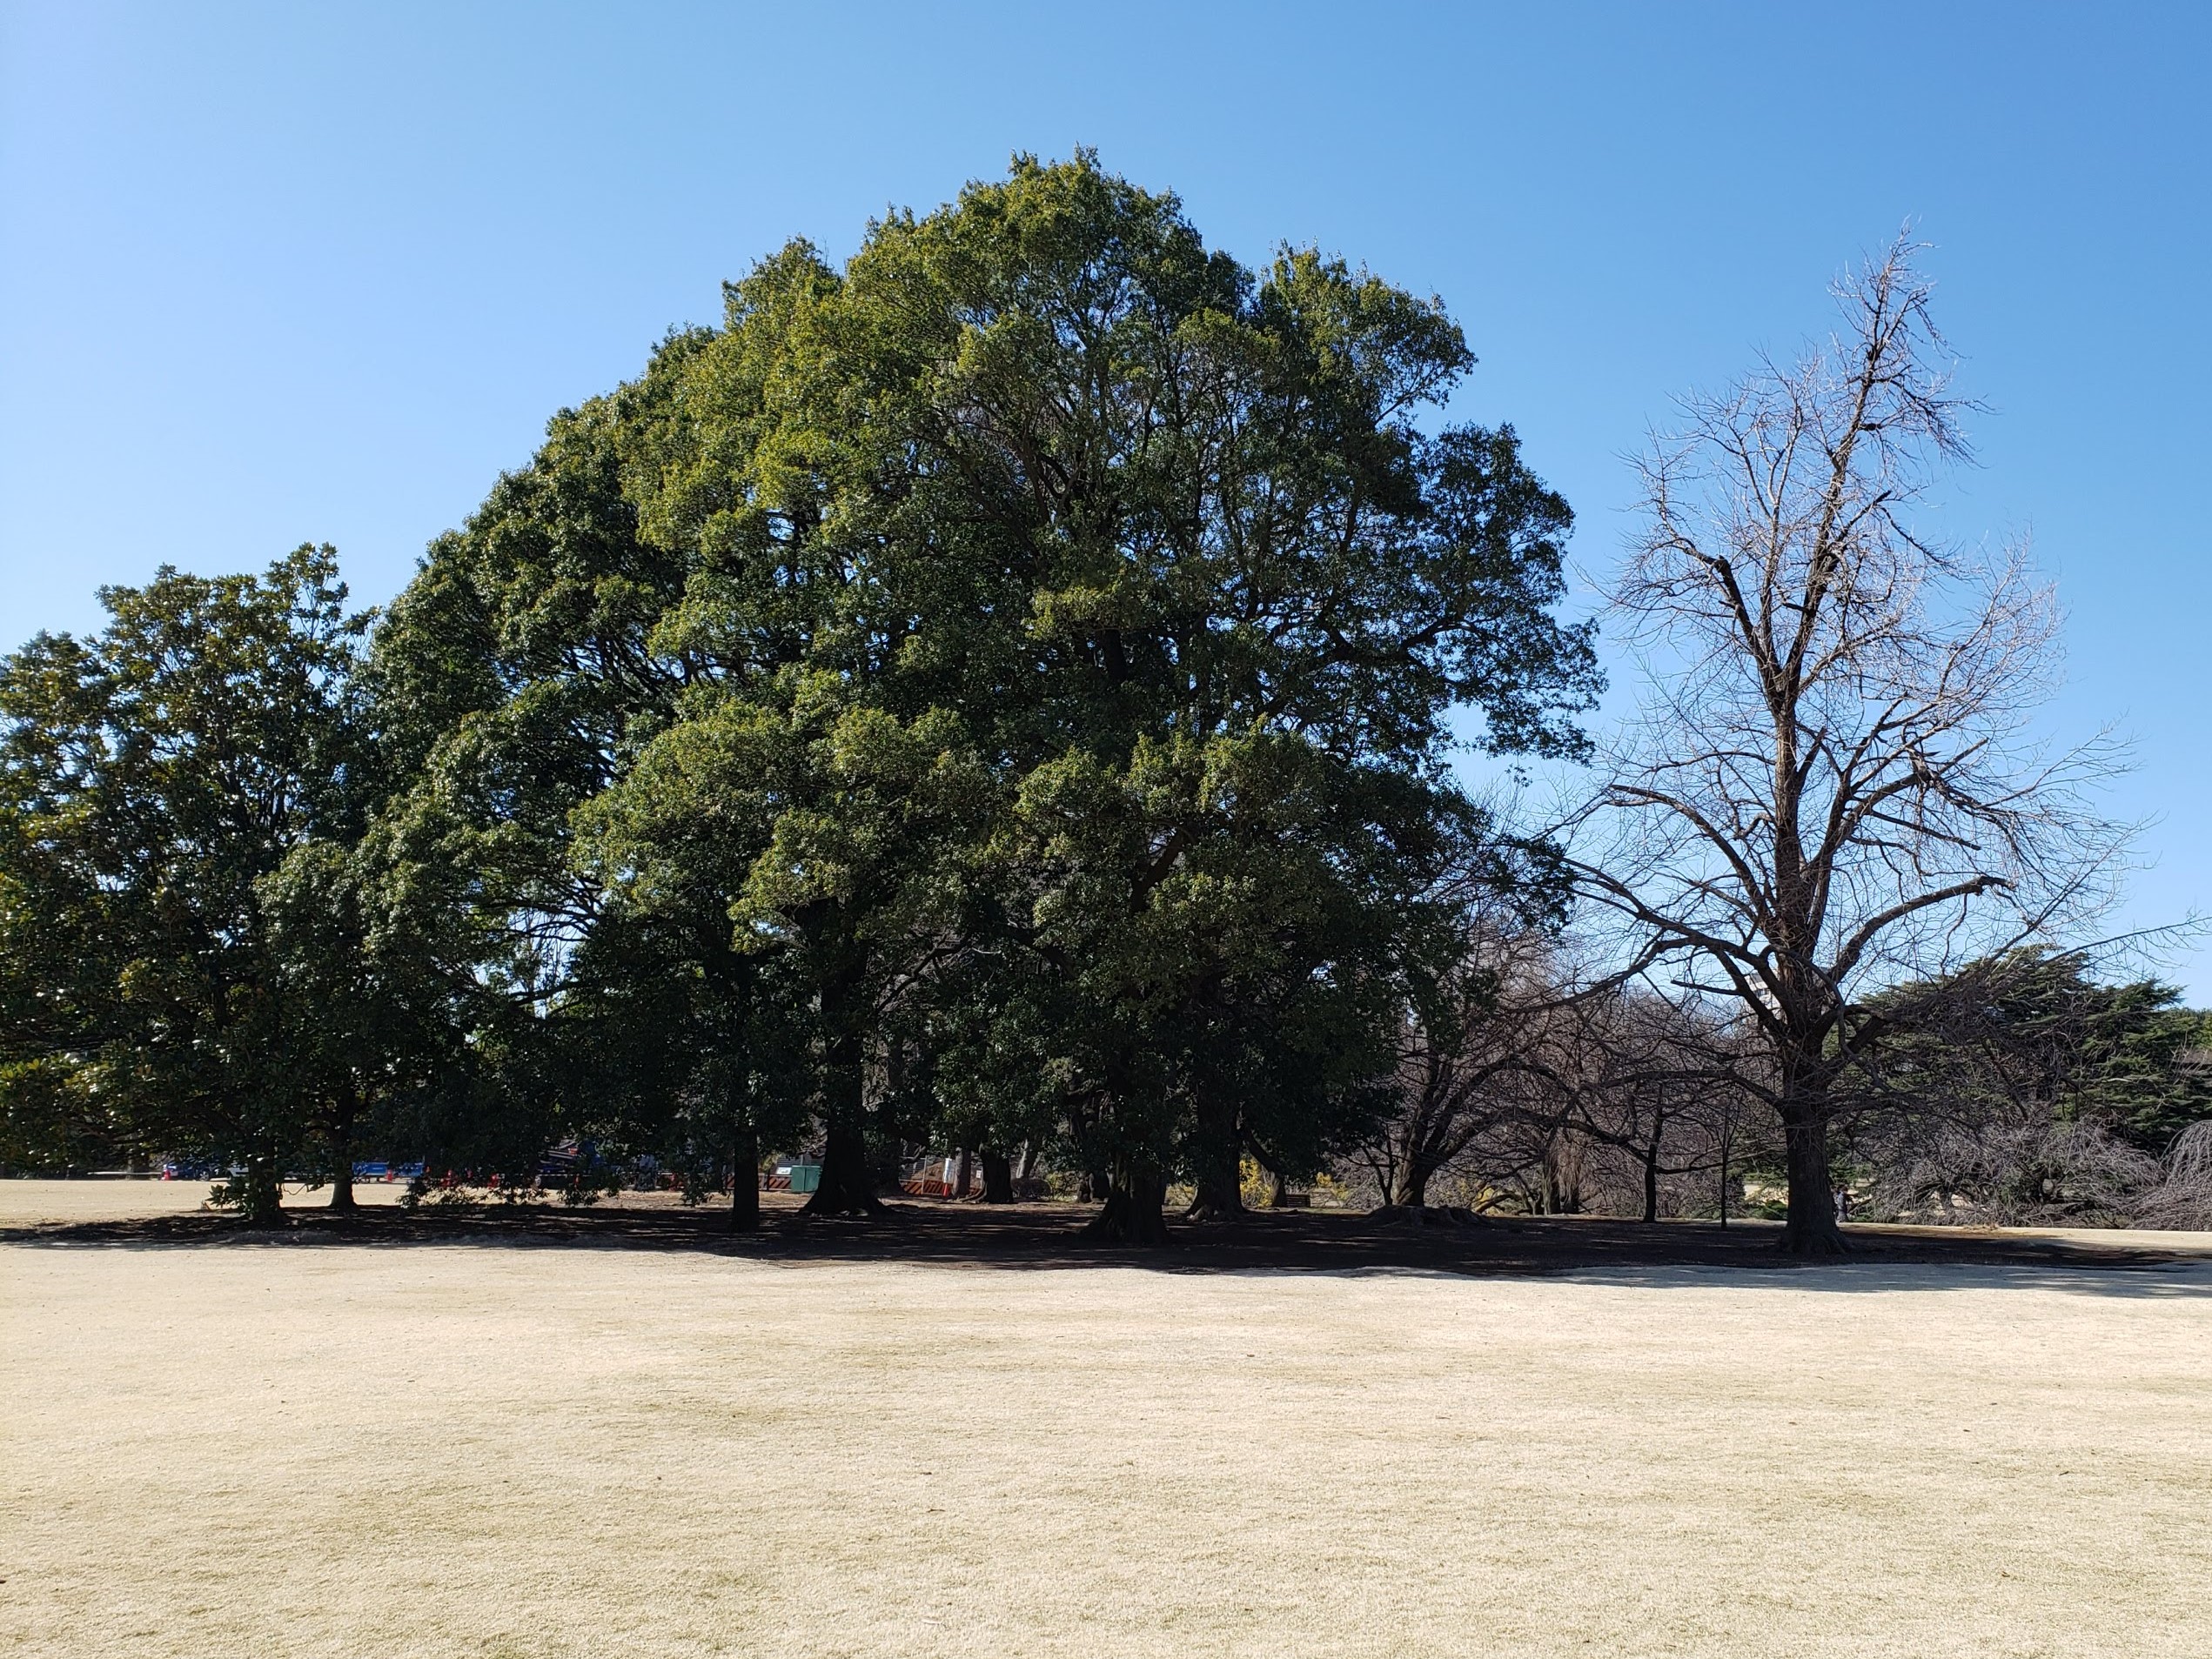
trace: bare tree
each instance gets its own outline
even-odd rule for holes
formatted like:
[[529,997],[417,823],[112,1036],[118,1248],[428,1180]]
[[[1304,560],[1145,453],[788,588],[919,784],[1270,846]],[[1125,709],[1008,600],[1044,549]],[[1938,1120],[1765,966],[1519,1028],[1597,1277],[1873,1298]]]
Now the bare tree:
[[1625,1159],[1631,1172],[1632,1207],[1646,1223],[1660,1218],[1662,1187],[1679,1191],[1678,1179],[1716,1169],[1727,1157],[1737,1134],[1742,1065],[1728,1028],[1697,1001],[1671,999],[1640,985],[1602,982],[1563,1004],[1551,1020],[1549,1040],[1532,1064],[1558,1102],[1556,1116],[1566,1132]]
[[1400,1041],[1397,1080],[1398,1106],[1357,1155],[1372,1174],[1384,1205],[1418,1209],[1427,1205],[1429,1185],[1438,1174],[1461,1162],[1478,1142],[1520,1120],[1533,1080],[1530,1071],[1532,1052],[1545,1039],[1545,1021],[1561,997],[1551,977],[1548,942],[1512,916],[1471,911],[1460,958],[1406,1010]]
[[1460,959],[1409,1005],[1399,1060],[1397,1105],[1356,1156],[1380,1202],[1396,1211],[1431,1206],[1441,1181],[1453,1209],[1502,1205],[1539,1214],[1576,1214],[1591,1206],[1657,1217],[1706,1203],[1708,1173],[1726,1183],[1728,1161],[1745,1147],[1742,1045],[1737,1031],[1701,1003],[1679,1001],[1618,972],[1575,935],[1528,926],[1519,914],[1492,906],[1470,907]]
[[1780,1114],[1788,1174],[1786,1249],[1817,1255],[1845,1248],[1832,1206],[1828,1142],[1838,1078],[1882,1025],[1862,1007],[1862,990],[2068,923],[2102,893],[2123,837],[2088,807],[2087,790],[2115,763],[2104,740],[2054,756],[2033,742],[2028,723],[2052,686],[2059,613],[2016,546],[1990,559],[1925,538],[1912,514],[1941,468],[1968,456],[1914,247],[1903,238],[1836,286],[1843,331],[1788,368],[1770,361],[1720,394],[1687,400],[1682,431],[1659,443],[1642,465],[1647,527],[1612,594],[1615,628],[1646,659],[1647,699],[1605,753],[1603,793],[1575,826],[1583,890],[1635,933],[1646,964],[1679,963],[1686,991],[1738,1004],[1759,1034],[1762,1063],[1742,1076]]

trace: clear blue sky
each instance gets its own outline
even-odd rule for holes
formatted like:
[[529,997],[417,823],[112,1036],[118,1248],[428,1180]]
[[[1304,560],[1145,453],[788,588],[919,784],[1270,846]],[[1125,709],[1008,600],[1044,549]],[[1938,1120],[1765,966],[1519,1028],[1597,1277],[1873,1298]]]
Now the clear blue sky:
[[[2069,683],[2052,722],[2065,735],[2115,719],[2135,738],[2141,769],[2113,798],[2119,813],[2158,818],[2125,920],[2143,926],[2212,908],[2212,397],[2211,4],[1005,6],[192,4],[4,0],[0,22],[0,649],[42,628],[92,625],[97,584],[140,580],[164,560],[201,570],[255,566],[305,539],[336,542],[361,599],[388,598],[433,533],[462,519],[499,472],[526,458],[548,414],[632,375],[668,325],[717,318],[720,282],[797,232],[841,256],[887,204],[934,205],[1019,149],[1059,157],[1084,143],[1137,182],[1178,191],[1209,241],[1255,260],[1280,241],[1314,242],[1448,300],[1483,359],[1459,412],[1518,425],[1533,462],[1579,509],[1578,559],[1599,568],[1617,554],[1632,486],[1621,460],[1680,388],[1714,382],[1825,325],[1829,274],[1911,215],[1934,244],[1941,316],[1990,414],[1975,423],[1984,465],[1950,495],[1954,534],[2032,532],[2071,610]],[[2175,960],[2196,1001],[2212,1000],[2212,951]]]

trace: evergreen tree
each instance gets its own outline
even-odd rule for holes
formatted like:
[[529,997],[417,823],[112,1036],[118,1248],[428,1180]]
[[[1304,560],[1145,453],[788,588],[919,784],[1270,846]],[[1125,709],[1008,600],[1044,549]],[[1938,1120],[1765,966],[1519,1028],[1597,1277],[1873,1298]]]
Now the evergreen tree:
[[288,893],[343,861],[365,823],[366,738],[353,681],[367,617],[347,613],[331,549],[303,547],[259,577],[194,578],[164,567],[146,587],[103,590],[111,622],[96,640],[43,634],[0,665],[0,786],[3,789],[1,997],[26,1017],[7,1021],[4,1075],[11,1158],[73,1157],[88,1141],[132,1155],[175,1154],[244,1167],[235,1194],[255,1221],[272,1220],[286,1169],[348,1169],[353,1124],[392,1036],[370,1007],[333,986],[361,978],[359,938],[288,925]]

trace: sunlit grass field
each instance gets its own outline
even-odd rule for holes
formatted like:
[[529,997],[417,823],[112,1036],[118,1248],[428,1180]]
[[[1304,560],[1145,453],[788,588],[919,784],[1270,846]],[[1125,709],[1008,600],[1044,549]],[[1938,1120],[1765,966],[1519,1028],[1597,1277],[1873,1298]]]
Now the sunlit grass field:
[[[1529,1277],[1188,1270],[747,1260],[742,1254],[535,1243],[59,1244],[0,1241],[5,1508],[0,1650],[31,1655],[1728,1655],[2189,1656],[2212,1650],[2212,1259],[2136,1271],[1854,1265],[1792,1272],[1677,1268]],[[0,1182],[0,1224],[197,1203],[204,1188]]]

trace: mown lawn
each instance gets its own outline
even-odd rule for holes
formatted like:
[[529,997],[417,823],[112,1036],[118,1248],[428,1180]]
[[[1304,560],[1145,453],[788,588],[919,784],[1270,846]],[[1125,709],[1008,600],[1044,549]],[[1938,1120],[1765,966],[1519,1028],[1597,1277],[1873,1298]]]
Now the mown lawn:
[[[32,1655],[1374,1655],[2189,1656],[2212,1652],[2212,1260],[2132,1270],[1869,1263],[1787,1272],[1679,1266],[1482,1276],[1400,1269],[1209,1271],[1186,1251],[1166,1268],[788,1259],[526,1238],[401,1243],[23,1241],[0,1243],[5,1509],[0,1650]],[[1,1219],[37,1211],[25,1183],[0,1183]]]

